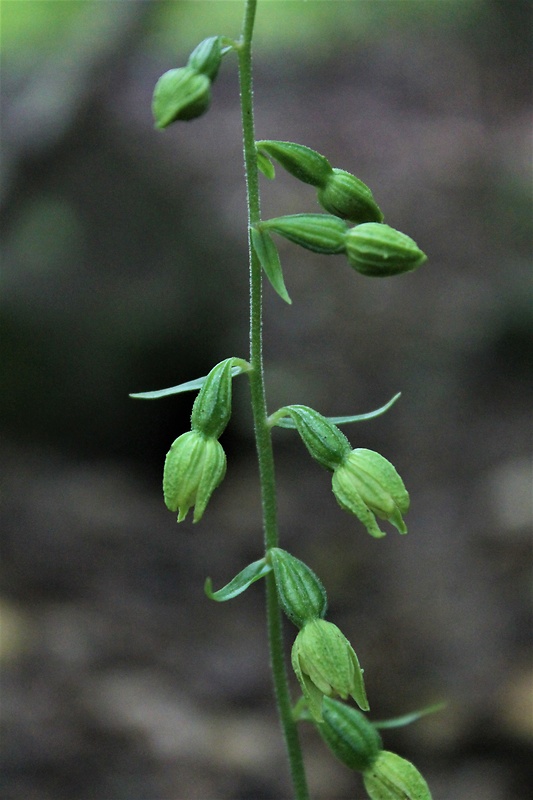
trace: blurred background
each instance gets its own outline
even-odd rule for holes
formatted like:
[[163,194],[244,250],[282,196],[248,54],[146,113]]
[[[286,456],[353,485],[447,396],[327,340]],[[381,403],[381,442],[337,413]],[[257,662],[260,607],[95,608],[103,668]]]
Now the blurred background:
[[[291,797],[268,671],[261,582],[230,603],[217,605],[203,595],[207,575],[217,589],[262,552],[258,486],[245,378],[234,381],[234,415],[223,438],[229,469],[200,525],[181,524],[164,508],[160,486],[165,452],[187,427],[193,395],[149,401],[131,400],[128,393],[168,387],[204,374],[225,356],[247,356],[247,249],[236,63],[225,57],[207,116],[156,133],[150,111],[152,88],[162,72],[185,63],[192,48],[208,35],[239,36],[242,2],[4,0],[2,7],[1,355],[2,479],[1,633],[2,795],[6,800],[275,800]],[[389,224],[413,236],[430,260],[416,273],[379,282],[356,275],[342,257],[320,257],[279,240],[291,308],[265,287],[265,357],[269,407],[302,402],[332,416],[370,411],[401,390],[402,398],[384,417],[345,429],[353,445],[375,449],[394,462],[412,495],[408,536],[374,540],[334,502],[328,477],[309,457],[293,431],[275,432],[282,545],[315,569],[328,589],[331,619],[349,636],[365,669],[372,720],[396,716],[444,699],[447,709],[406,728],[385,732],[385,745],[416,762],[430,783],[435,800],[524,800],[531,785],[532,742],[530,421],[533,343],[531,320],[531,4],[521,0],[264,0],[259,3],[255,41],[256,136],[305,143],[369,184]],[[301,729],[314,799],[364,798],[360,778],[332,759],[310,725]],[[314,191],[279,170],[273,184],[262,179],[263,217],[317,210]],[[287,624],[287,649],[296,631]]]

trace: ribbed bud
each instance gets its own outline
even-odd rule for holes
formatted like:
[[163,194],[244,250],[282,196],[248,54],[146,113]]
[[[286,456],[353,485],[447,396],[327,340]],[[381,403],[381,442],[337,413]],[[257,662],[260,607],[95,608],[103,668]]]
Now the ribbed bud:
[[380,538],[386,534],[377,526],[376,516],[391,523],[401,534],[408,533],[402,515],[407,512],[410,502],[408,493],[401,478],[392,464],[381,455],[373,451],[361,448],[350,452],[335,470],[332,479],[332,488],[338,503],[347,511],[357,516],[373,537]]
[[198,522],[202,517],[212,493],[223,479],[226,471],[226,458],[223,448],[215,438],[205,436],[198,431],[194,430],[183,434],[175,440],[167,454],[164,468],[163,487],[165,503],[169,510],[178,512],[178,523],[185,519],[190,508],[194,506],[194,515],[193,522]]
[[424,263],[428,259],[410,237],[386,225],[375,222],[368,222],[350,229],[345,235],[345,248],[349,263],[359,272],[365,275],[379,277],[386,277],[412,271]]
[[256,147],[258,151],[267,155],[276,161],[288,172],[301,181],[317,187],[325,186],[328,177],[332,172],[332,168],[327,158],[308,147],[297,143],[269,140],[256,141]]
[[233,358],[228,358],[216,365],[209,373],[194,403],[191,418],[191,426],[193,430],[198,430],[206,436],[219,438],[229,422],[231,414],[232,390],[232,371]]
[[281,548],[269,548],[268,553],[268,558],[273,568],[278,596],[280,604],[286,614],[295,625],[300,628],[308,621],[315,618],[324,618],[327,608],[327,597],[325,589],[316,574],[303,562]]
[[383,222],[383,214],[375,201],[372,193],[368,186],[349,172],[335,168],[328,177],[324,186],[318,189],[317,195],[320,205],[329,213],[350,221],[354,223]]
[[363,772],[363,782],[371,800],[431,800],[431,795],[428,785],[420,773],[412,763],[391,752],[382,750],[368,769]]
[[189,57],[187,65],[199,73],[206,75],[212,82],[216,77],[222,60],[221,43],[221,36],[205,38],[193,51]]
[[297,636],[292,649],[292,665],[311,714],[317,723],[322,721],[322,702],[324,695],[329,697],[337,695],[346,700],[350,695],[364,711],[368,707],[362,672],[356,655],[349,642],[336,625],[321,619],[314,619],[305,623]]
[[347,224],[336,216],[321,214],[295,214],[270,219],[261,222],[259,227],[275,232],[298,245],[317,253],[328,254],[335,254],[344,252],[346,245]]
[[382,748],[381,738],[377,730],[361,712],[351,706],[332,699],[328,697],[324,697],[322,706],[323,722],[318,725],[319,732],[337,758],[351,769],[363,772],[371,767]]
[[176,120],[190,120],[203,114],[208,108],[211,98],[211,81],[205,74],[201,74],[189,66],[168,70],[160,77],[156,84],[153,96],[152,107],[156,128],[163,129]]
[[298,432],[312,457],[328,470],[332,471],[342,463],[351,450],[351,445],[340,429],[326,418],[311,408],[301,405],[290,405],[279,410],[279,416],[283,412],[286,416],[290,416],[294,423]]

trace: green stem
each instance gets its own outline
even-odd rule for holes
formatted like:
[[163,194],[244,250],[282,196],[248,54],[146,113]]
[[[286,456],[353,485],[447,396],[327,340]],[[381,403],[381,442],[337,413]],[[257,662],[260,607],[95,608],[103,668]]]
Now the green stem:
[[[278,531],[274,460],[270,428],[267,419],[262,347],[262,270],[249,238],[250,288],[250,358],[251,370],[249,375],[256,444],[260,476],[265,550],[278,545]],[[296,800],[308,800],[308,789],[297,727],[293,717],[284,656],[281,613],[273,573],[266,575],[266,591],[267,619],[271,665],[275,695],[287,750]],[[260,205],[253,111],[252,66],[251,48],[257,0],[246,0],[242,33],[238,46],[240,90],[245,171],[247,191],[248,217],[249,228],[260,220]]]

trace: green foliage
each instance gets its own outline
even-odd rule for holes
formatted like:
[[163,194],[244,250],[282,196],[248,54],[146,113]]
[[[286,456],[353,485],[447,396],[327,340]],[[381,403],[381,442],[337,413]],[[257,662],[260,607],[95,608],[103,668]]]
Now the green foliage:
[[[361,771],[371,800],[399,799],[426,800],[431,796],[423,779],[411,763],[381,749],[381,739],[375,727],[359,712],[330,698],[353,699],[364,712],[369,709],[362,669],[353,647],[337,626],[326,619],[327,594],[318,576],[302,561],[279,546],[271,430],[275,425],[295,428],[313,459],[332,474],[332,490],[342,508],[357,516],[374,538],[383,537],[375,517],[387,520],[402,533],[407,532],[403,517],[409,507],[409,496],[394,466],[376,451],[354,448],[334,422],[351,422],[377,416],[392,406],[399,395],[371,414],[328,419],[306,405],[287,405],[268,417],[263,369],[262,304],[261,288],[263,273],[282,300],[290,304],[279,257],[271,232],[318,254],[344,254],[353,268],[364,275],[385,277],[411,271],[427,259],[411,238],[383,224],[383,215],[369,187],[349,172],[333,167],[325,157],[305,145],[264,139],[256,142],[254,135],[251,48],[257,0],[246,0],[241,39],[235,41],[219,35],[203,39],[190,55],[186,65],[167,70],[155,86],[153,105],[156,127],[164,128],[173,122],[195,118],[207,110],[211,97],[211,84],[217,74],[223,54],[233,52],[238,58],[248,211],[250,298],[250,361],[229,357],[215,366],[207,376],[169,389],[134,395],[149,398],[198,389],[191,416],[191,430],[175,439],[165,461],[163,487],[166,506],[183,521],[194,505],[194,523],[200,520],[215,488],[221,483],[226,471],[226,456],[218,440],[230,420],[232,409],[232,379],[239,371],[248,374],[262,494],[265,556],[241,570],[227,585],[214,592],[209,578],[204,587],[209,598],[222,603],[239,595],[262,577],[266,581],[269,635],[273,678],[297,800],[306,800],[308,793],[296,725],[303,717],[291,709],[285,669],[280,616],[281,609],[299,629],[291,651],[291,664],[303,694],[302,704],[337,757],[352,769]],[[317,191],[317,199],[328,214],[301,213],[261,220],[258,171],[275,179],[273,161]]]

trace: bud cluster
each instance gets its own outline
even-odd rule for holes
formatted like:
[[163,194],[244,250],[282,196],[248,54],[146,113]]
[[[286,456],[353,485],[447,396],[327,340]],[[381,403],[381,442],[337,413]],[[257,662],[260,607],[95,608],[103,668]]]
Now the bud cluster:
[[203,40],[192,52],[185,67],[169,70],[162,75],[157,82],[153,94],[152,108],[156,127],[162,129],[179,120],[190,120],[204,114],[211,102],[211,84],[217,76],[223,54],[220,35]]

